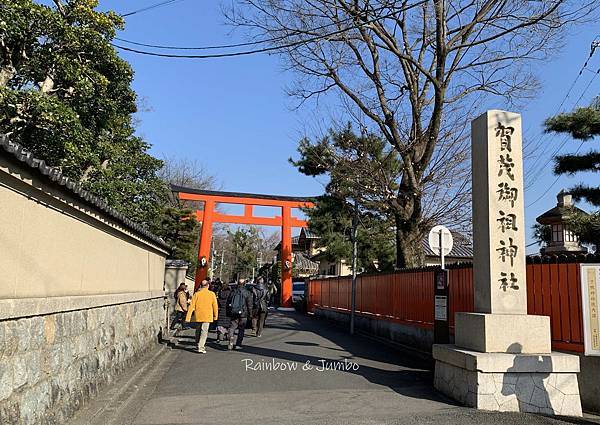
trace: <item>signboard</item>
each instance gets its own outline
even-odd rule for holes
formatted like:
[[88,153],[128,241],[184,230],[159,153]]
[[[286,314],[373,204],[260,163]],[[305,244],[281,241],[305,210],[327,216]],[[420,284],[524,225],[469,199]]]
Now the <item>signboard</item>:
[[453,238],[451,233],[446,227],[441,225],[437,225],[431,229],[428,239],[430,249],[437,255],[440,255],[440,245],[442,245],[442,251],[444,256],[448,255],[452,249],[453,245]]
[[585,355],[590,356],[600,356],[600,264],[581,264],[581,275],[582,301],[583,313],[584,335]]
[[447,296],[435,296],[435,321],[448,321],[448,315],[447,313],[448,309],[447,300]]
[[448,298],[449,294],[448,287],[448,271],[444,269],[436,270],[434,277],[434,343],[439,344],[448,344],[450,341],[448,314]]

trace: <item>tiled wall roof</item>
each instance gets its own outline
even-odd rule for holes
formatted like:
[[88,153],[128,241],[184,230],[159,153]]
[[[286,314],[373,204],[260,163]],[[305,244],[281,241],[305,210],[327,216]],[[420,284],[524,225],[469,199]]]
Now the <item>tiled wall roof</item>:
[[139,224],[134,222],[115,210],[103,199],[95,195],[86,190],[77,182],[63,175],[59,168],[48,166],[43,160],[35,158],[32,153],[28,151],[18,144],[10,141],[6,135],[0,135],[0,155],[14,158],[19,162],[42,175],[43,179],[47,180],[59,186],[61,190],[68,192],[80,200],[109,216],[127,228],[148,240],[167,250],[171,249],[162,239],[151,233],[145,228]]

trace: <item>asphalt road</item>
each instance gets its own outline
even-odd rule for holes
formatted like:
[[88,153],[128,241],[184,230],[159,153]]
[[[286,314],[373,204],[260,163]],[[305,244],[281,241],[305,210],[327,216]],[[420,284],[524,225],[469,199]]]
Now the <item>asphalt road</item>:
[[242,351],[227,351],[225,346],[217,345],[211,332],[206,355],[194,352],[193,331],[185,331],[174,349],[159,349],[105,390],[78,414],[70,425],[93,424],[259,424],[263,425],[278,424],[534,424],[598,423],[590,419],[554,418],[525,414],[488,413],[457,406],[433,390],[431,372],[428,364],[402,352],[360,336],[352,338],[342,329],[321,320],[291,313],[275,313],[268,317],[266,328],[261,338],[248,336]]

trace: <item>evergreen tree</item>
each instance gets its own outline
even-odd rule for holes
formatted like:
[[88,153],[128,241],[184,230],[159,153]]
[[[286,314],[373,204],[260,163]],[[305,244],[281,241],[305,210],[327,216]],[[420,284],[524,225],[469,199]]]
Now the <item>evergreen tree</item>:
[[[560,114],[555,117],[549,118],[545,123],[546,131],[550,132],[569,133],[575,140],[590,141],[600,134],[600,105],[597,101],[595,104],[589,107],[579,108],[570,113]],[[560,155],[555,158],[555,164],[554,171],[556,175],[568,174],[572,175],[579,172],[600,172],[600,151],[597,149],[593,149],[588,152],[583,154],[574,154]],[[575,200],[584,200],[595,206],[600,207],[600,187],[583,184],[579,184],[569,190]]]
[[[328,259],[333,261],[344,260],[350,264],[352,256],[352,222],[355,208],[347,200],[331,194],[327,194],[316,199],[314,208],[305,209],[310,219],[309,227],[312,232],[320,237],[317,244],[327,248],[325,254]],[[358,250],[357,263],[358,267],[370,271],[382,271],[393,270],[395,262],[395,248],[393,227],[391,221],[374,215],[363,209],[359,209],[359,225],[357,229],[357,246]]]
[[129,64],[120,58],[110,43],[118,29],[123,29],[123,19],[114,12],[101,12],[94,10],[98,4],[97,0],[54,0],[55,7],[38,4],[30,0],[0,0],[2,15],[0,22],[0,131],[51,165],[60,168],[65,175],[79,181],[88,189],[107,200],[110,205],[133,220],[149,225],[159,215],[160,206],[168,192],[156,173],[163,163],[148,154],[149,145],[134,134],[132,116],[136,111],[136,96],[131,87],[133,72]]
[[124,215],[146,227],[176,247],[174,255],[192,260],[190,232],[196,221],[189,211],[168,206],[169,187],[159,176],[163,162],[149,154],[150,145],[136,135],[132,117],[136,110],[136,95],[131,87],[133,72],[128,63],[119,57],[111,43],[116,33],[124,24],[123,18],[113,12],[98,12],[98,0],[53,0],[54,6],[41,5],[31,0],[0,0],[0,131],[52,166],[57,167],[67,176],[79,182],[87,189],[106,200],[108,204]]
[[311,231],[320,237],[319,244],[326,246],[329,259],[350,261],[352,249],[351,236],[355,201],[359,206],[359,222],[357,238],[358,246],[358,266],[368,270],[393,268],[396,256],[396,247],[394,227],[395,198],[393,194],[398,190],[402,172],[402,165],[398,155],[392,150],[388,148],[382,139],[372,134],[356,135],[350,126],[340,131],[330,131],[328,136],[313,144],[307,138],[301,141],[298,148],[300,156],[299,160],[290,160],[302,174],[313,176],[327,176],[329,180],[326,189],[325,195],[316,199],[314,208],[306,210]]
[[228,231],[228,236],[231,246],[231,250],[233,261],[233,278],[247,278],[251,277],[253,268],[257,266],[257,260],[259,251],[260,239],[259,233],[256,227],[252,226],[246,229],[239,228],[234,232]]
[[[546,120],[545,125],[547,132],[567,133],[574,139],[586,142],[597,141],[596,137],[600,135],[600,104],[597,100],[592,106],[577,109],[571,112],[557,115]],[[554,160],[554,174],[559,175],[567,174],[572,175],[581,172],[591,172],[596,173],[600,172],[600,151],[596,148],[592,148],[589,152],[580,154],[576,153],[556,156]],[[570,228],[579,236],[582,242],[597,245],[600,241],[600,214],[596,212],[588,216],[573,212],[569,221]],[[568,190],[576,201],[585,201],[596,207],[600,207],[600,186],[581,183]]]

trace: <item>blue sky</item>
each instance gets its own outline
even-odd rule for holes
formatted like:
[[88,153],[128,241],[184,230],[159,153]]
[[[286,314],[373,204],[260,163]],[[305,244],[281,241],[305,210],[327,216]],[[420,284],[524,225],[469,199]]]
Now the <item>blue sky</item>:
[[[209,171],[217,176],[224,190],[289,195],[313,195],[322,193],[322,184],[297,172],[287,160],[295,151],[297,143],[314,113],[314,109],[293,110],[294,102],[284,93],[293,76],[283,71],[276,56],[263,55],[207,60],[162,59],[121,52],[122,57],[130,63],[135,71],[134,89],[152,111],[141,113],[139,131],[153,146],[153,154],[199,159]],[[245,41],[225,25],[218,1],[183,0],[174,4],[128,17],[126,28],[118,37],[151,44],[206,45]],[[525,138],[541,138],[543,120],[555,112],[590,51],[590,44],[600,33],[598,25],[589,24],[578,28],[565,39],[565,49],[551,61],[538,64],[542,87],[538,97],[527,104],[522,112]],[[569,187],[583,178],[578,176],[573,178],[563,177],[538,201],[526,209],[526,222],[529,229],[537,216],[555,205],[555,194],[563,187]],[[544,193],[555,180],[549,163],[525,194],[525,204],[529,205]],[[135,0],[131,1],[101,0],[101,9],[111,9],[124,13],[153,4],[157,0]],[[562,109],[570,109],[592,77],[594,72],[584,71]],[[596,78],[579,104],[587,104],[599,92],[600,78]],[[565,136],[544,136],[545,143],[557,146]],[[600,66],[600,50],[589,63],[589,68],[595,72]],[[561,152],[575,151],[579,143],[568,141]],[[525,173],[531,169],[532,161],[525,161]],[[598,176],[588,175],[586,179],[594,179],[598,185]],[[535,245],[528,252],[536,251]]]

